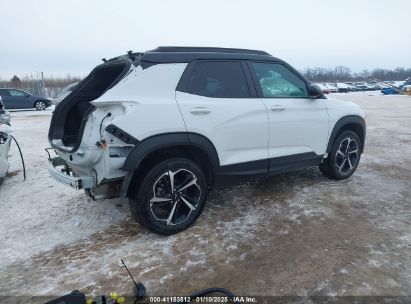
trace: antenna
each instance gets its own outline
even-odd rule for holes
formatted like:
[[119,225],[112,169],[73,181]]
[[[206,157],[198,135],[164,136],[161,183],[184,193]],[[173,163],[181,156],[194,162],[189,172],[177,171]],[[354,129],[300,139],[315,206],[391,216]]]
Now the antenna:
[[126,269],[135,286],[136,290],[136,294],[137,298],[141,298],[145,296],[146,292],[146,288],[145,287],[141,282],[137,283],[136,282],[133,277],[126,265],[122,258],[120,259],[122,263]]

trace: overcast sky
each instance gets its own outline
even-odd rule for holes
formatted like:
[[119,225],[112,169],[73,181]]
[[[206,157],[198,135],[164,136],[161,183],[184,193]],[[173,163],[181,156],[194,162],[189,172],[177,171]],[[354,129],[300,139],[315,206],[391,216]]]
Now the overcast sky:
[[161,0],[144,1],[68,0],[0,0],[0,78],[6,79],[15,74],[19,76],[42,71],[48,76],[63,76],[67,74],[85,76],[103,58],[110,58],[124,53],[128,50],[139,51],[149,50],[161,45],[214,46],[259,49],[267,51],[301,70],[307,67],[332,67],[343,64],[355,71],[377,68],[411,67],[411,39],[410,26],[411,0],[337,0],[312,0],[308,1],[286,0],[277,1],[251,0],[203,0],[199,1]]

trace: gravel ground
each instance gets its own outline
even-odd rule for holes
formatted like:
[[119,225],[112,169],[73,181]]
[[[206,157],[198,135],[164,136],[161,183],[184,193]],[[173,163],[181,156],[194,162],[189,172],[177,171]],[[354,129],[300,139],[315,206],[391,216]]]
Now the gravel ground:
[[274,296],[300,295],[411,296],[411,96],[384,96],[374,93],[332,94],[336,97],[351,100],[359,104],[367,114],[367,132],[366,149],[356,173],[349,180],[331,181],[321,175],[316,167],[210,192],[208,203],[201,217],[191,229],[171,237],[161,237],[148,232],[133,221],[130,215],[127,203],[119,199],[98,201],[91,201],[85,195],[55,182],[48,175],[46,154],[43,148],[48,147],[47,134],[52,110],[43,112],[27,111],[12,113],[13,134],[20,141],[27,166],[27,181],[23,181],[19,156],[15,146],[11,152],[11,174],[0,187],[0,205],[2,209],[0,221],[0,295],[43,296],[61,295],[75,289],[80,289],[90,295],[108,293],[113,290],[128,294],[132,293],[132,285],[119,261],[123,258],[138,280],[144,281],[149,295],[185,295],[199,289],[218,285],[243,295]]

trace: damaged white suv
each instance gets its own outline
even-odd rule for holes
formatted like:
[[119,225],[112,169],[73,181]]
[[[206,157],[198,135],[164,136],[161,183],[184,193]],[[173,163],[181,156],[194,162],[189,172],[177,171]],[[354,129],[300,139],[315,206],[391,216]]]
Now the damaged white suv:
[[56,180],[77,189],[83,189],[93,198],[129,197],[131,213],[143,225],[155,233],[168,235],[181,231],[193,224],[203,209],[209,189],[247,179],[261,177],[309,166],[318,166],[325,175],[334,179],[343,179],[352,175],[358,164],[363,150],[366,130],[363,111],[353,103],[325,98],[318,87],[312,85],[288,64],[262,51],[216,48],[161,47],[142,53],[131,53],[111,59],[96,67],[55,109],[49,132],[49,140],[58,156],[49,159],[49,171]]

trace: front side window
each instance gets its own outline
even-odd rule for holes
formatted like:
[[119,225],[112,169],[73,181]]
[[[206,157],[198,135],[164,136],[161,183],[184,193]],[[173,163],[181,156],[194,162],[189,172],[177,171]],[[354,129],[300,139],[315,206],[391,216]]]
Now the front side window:
[[10,96],[14,96],[19,97],[25,96],[26,94],[18,90],[9,90],[9,92]]
[[263,63],[255,62],[251,64],[253,72],[257,79],[264,97],[308,97],[308,94],[305,82],[282,64],[274,63]]
[[200,61],[195,64],[195,66],[191,72],[186,89],[188,93],[202,96],[218,98],[241,98],[250,97],[249,91],[242,66],[240,62],[227,62],[223,61],[219,62]]

